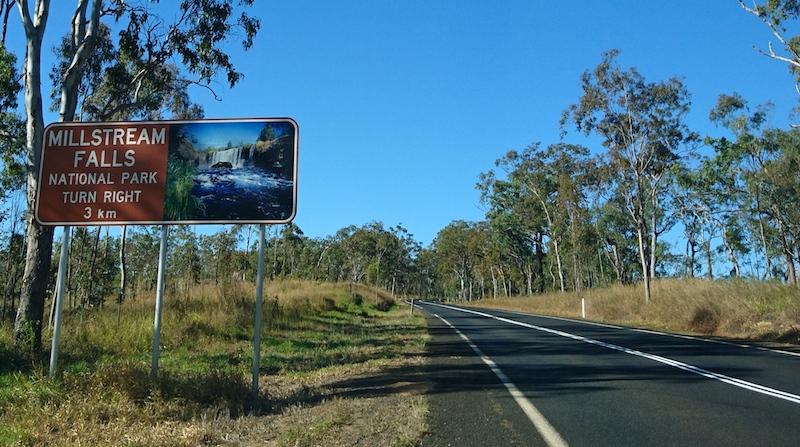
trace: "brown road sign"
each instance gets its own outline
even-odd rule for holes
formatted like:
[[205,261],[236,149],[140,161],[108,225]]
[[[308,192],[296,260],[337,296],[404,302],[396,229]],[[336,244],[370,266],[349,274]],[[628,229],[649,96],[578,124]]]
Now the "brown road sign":
[[150,122],[54,123],[45,129],[34,217],[44,225],[174,224],[225,223],[285,223],[291,221],[296,213],[297,125],[292,119],[242,119]]

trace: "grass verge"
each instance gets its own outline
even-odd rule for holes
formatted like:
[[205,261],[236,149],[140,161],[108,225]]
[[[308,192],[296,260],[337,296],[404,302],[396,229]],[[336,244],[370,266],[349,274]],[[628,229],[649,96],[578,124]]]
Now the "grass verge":
[[402,380],[422,364],[427,334],[423,317],[412,316],[383,292],[376,299],[374,289],[293,281],[268,284],[265,295],[259,396],[251,395],[253,305],[254,285],[197,286],[184,295],[168,294],[165,298],[158,379],[150,381],[150,366],[154,300],[139,299],[103,309],[65,312],[62,330],[60,376],[54,381],[46,377],[47,365],[44,358],[27,361],[13,352],[9,322],[0,327],[0,445],[127,445],[131,446],[262,445],[273,446],[416,445],[425,428],[426,403],[421,389],[406,386]]
[[474,304],[480,306],[577,318],[582,316],[582,299],[585,303],[586,319],[624,325],[652,328],[676,332],[761,341],[800,344],[800,286],[791,286],[775,282],[680,280],[670,280],[653,281],[651,301],[645,303],[643,285],[615,286],[606,289],[588,290],[582,293],[552,293],[540,296],[493,299],[486,299]]

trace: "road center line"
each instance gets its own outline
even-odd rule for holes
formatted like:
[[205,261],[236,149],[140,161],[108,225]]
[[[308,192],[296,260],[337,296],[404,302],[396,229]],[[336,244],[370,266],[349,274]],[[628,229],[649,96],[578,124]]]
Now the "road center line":
[[733,377],[711,371],[692,365],[662,356],[620,346],[553,329],[521,322],[477,311],[432,303],[427,303],[432,305],[472,314],[523,327],[536,330],[598,346],[637,356],[651,360],[688,372],[754,392],[788,401],[794,403],[800,404],[800,396]]
[[457,328],[444,318],[434,313],[432,314],[438,318],[455,331],[473,350],[476,354],[494,373],[503,384],[543,438],[549,447],[568,447],[568,445],[556,430],[538,410],[523,394],[516,386],[494,362],[487,356],[466,336]]

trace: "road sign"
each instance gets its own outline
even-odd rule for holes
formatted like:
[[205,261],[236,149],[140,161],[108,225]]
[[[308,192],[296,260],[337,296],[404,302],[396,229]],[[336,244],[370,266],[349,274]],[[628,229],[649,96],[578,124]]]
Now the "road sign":
[[35,217],[42,225],[77,225],[246,223],[265,224],[290,222],[296,215],[298,126],[291,118],[257,119],[88,123],[76,122],[52,124],[45,129],[38,182]]

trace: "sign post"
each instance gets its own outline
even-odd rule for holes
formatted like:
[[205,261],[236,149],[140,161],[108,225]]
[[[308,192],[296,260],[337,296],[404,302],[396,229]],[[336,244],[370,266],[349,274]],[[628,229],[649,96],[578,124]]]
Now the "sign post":
[[[161,315],[163,302],[163,271],[166,254],[167,225],[206,224],[260,224],[263,244],[264,224],[288,224],[296,215],[297,193],[297,159],[299,130],[296,122],[289,118],[213,119],[212,120],[90,123],[64,122],[51,124],[45,128],[34,214],[35,219],[43,226],[65,226],[65,242],[62,246],[62,263],[65,268],[69,226],[136,225],[162,225],[162,235],[154,332],[152,378],[157,378]],[[55,376],[60,330],[60,308],[64,291],[63,278],[59,278],[50,375]],[[257,393],[257,364],[260,346],[254,348],[254,389]],[[257,292],[257,307],[260,307],[263,276],[261,271]],[[260,344],[260,309],[256,319],[256,343]]]
[[45,129],[34,215],[39,224],[84,226],[137,224],[144,225],[179,224],[288,224],[296,215],[298,127],[292,119],[263,119],[93,123],[69,122],[51,124]]
[[259,385],[260,361],[261,327],[262,323],[264,267],[265,261],[265,225],[260,225],[259,233],[258,252],[258,258],[255,311],[254,336],[254,347],[252,371],[252,393],[254,397],[258,397]]
[[69,244],[70,230],[70,226],[64,226],[63,231],[59,267],[57,277],[57,283],[54,321],[53,336],[51,347],[49,378],[54,379],[57,369],[57,362],[60,337],[60,332],[63,303]]
[[166,225],[162,225],[158,266],[158,271],[155,312],[154,321],[154,329],[152,353],[151,372],[151,379],[154,383],[157,379],[158,371],[158,364],[160,349],[160,338],[162,318],[163,302],[163,297],[165,285],[165,271],[166,253],[169,227]]

